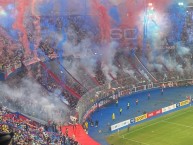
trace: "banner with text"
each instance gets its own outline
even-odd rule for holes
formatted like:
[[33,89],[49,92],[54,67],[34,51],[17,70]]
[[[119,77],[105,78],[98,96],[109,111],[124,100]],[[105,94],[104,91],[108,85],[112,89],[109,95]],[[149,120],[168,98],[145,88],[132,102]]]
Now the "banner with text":
[[127,126],[131,123],[130,120],[126,120],[126,121],[121,122],[111,126],[111,131],[117,130],[117,129]]
[[190,102],[190,100],[186,100],[181,102],[180,101],[180,106],[184,106],[189,104]]
[[160,114],[162,114],[162,109],[161,109],[148,113],[147,114],[147,118],[150,118],[156,116]]
[[174,105],[171,105],[167,107],[162,108],[162,113],[170,111],[174,109],[176,109],[176,104],[172,104]]
[[137,122],[147,119],[147,112],[146,114],[136,117],[135,118],[135,122]]

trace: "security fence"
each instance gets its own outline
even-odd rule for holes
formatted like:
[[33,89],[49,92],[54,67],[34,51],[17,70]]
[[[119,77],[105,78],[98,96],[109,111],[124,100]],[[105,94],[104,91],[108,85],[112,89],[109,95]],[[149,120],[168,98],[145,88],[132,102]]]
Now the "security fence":
[[77,105],[76,110],[78,112],[79,118],[79,122],[81,123],[85,121],[90,114],[99,108],[103,106],[116,100],[117,98],[137,92],[151,89],[163,87],[164,88],[169,87],[173,87],[186,86],[193,85],[193,76],[187,76],[187,78],[183,77],[176,76],[172,76],[166,80],[158,80],[161,82],[147,82],[144,80],[139,81],[141,82],[132,82],[132,78],[128,77],[124,78],[124,82],[127,82],[125,83],[120,83],[123,82],[123,79],[115,80],[105,84],[92,89],[82,96]]

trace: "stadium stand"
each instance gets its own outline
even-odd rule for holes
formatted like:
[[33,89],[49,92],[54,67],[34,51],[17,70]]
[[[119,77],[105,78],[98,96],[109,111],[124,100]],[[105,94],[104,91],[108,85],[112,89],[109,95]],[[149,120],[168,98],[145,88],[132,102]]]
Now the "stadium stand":
[[61,126],[58,125],[54,123],[46,124],[42,124],[24,116],[18,113],[14,113],[10,111],[5,107],[1,105],[0,110],[0,121],[1,119],[0,126],[0,132],[1,134],[6,133],[13,132],[14,134],[13,138],[11,142],[13,144],[46,144],[65,145],[78,145],[78,142],[73,139],[66,134],[64,135],[61,131]]
[[[78,117],[80,123],[85,123],[91,112],[87,112],[92,107],[98,107],[93,105],[101,99],[106,99],[107,103],[113,102],[117,98],[146,88],[151,89],[153,85],[156,87],[164,87],[161,85],[181,86],[174,81],[182,80],[181,85],[191,85],[193,80],[184,83],[183,80],[193,79],[192,71],[193,53],[191,48],[184,56],[177,52],[179,48],[178,43],[183,46],[182,48],[188,47],[192,48],[193,37],[192,17],[193,11],[191,6],[186,9],[185,19],[181,14],[176,15],[179,21],[173,20],[173,9],[169,9],[167,13],[173,22],[172,27],[172,31],[161,39],[160,49],[167,58],[174,61],[179,66],[169,66],[167,62],[164,62],[164,58],[160,58],[160,62],[153,63],[154,60],[149,60],[149,54],[144,54],[140,44],[134,45],[132,41],[129,45],[119,44],[119,47],[123,47],[123,51],[117,50],[112,60],[112,68],[107,72],[104,71],[105,61],[98,58],[104,57],[86,40],[88,38],[96,44],[100,44],[103,40],[97,32],[99,28],[92,24],[89,27],[87,23],[91,18],[88,16],[75,15],[65,16],[41,16],[41,28],[43,36],[36,48],[31,48],[33,52],[37,51],[37,54],[31,53],[29,57],[25,55],[26,51],[22,43],[13,39],[8,28],[0,27],[0,47],[2,51],[0,51],[0,80],[5,81],[5,84],[12,85],[16,88],[25,87],[18,83],[24,78],[29,79],[33,79],[34,83],[38,82],[41,86],[41,96],[52,94],[56,94],[57,99],[62,101],[64,106],[71,111],[64,110],[66,109],[53,110],[53,113],[65,118],[62,123],[68,123],[71,115]],[[79,144],[76,140],[72,138],[73,134],[69,137],[61,133],[66,131],[62,131],[61,126],[50,122],[54,118],[48,115],[44,106],[39,106],[34,102],[33,98],[14,98],[4,93],[2,89],[0,91],[1,100],[0,115],[1,132],[13,132],[14,136],[12,142],[15,144],[57,144],[74,145]],[[27,40],[32,44],[36,44],[38,34],[33,30],[37,28],[33,22],[38,22],[37,17],[30,15],[24,24],[27,32]],[[59,37],[61,31],[65,31],[68,35],[64,37],[72,47],[82,51],[70,53],[71,52],[64,53],[61,49],[62,43],[54,37]],[[95,64],[92,71],[87,67],[87,63],[82,61],[82,55],[87,61],[93,59]],[[151,44],[151,40],[147,40],[145,46],[148,52],[156,47]],[[177,26],[181,21],[185,22],[182,28],[182,32],[177,32],[179,31]],[[44,124],[37,121],[36,118],[49,122]],[[20,113],[15,113],[9,109],[17,110]],[[153,54],[158,58],[160,52]],[[85,48],[86,52],[83,56],[82,52]],[[93,47],[93,49],[87,49],[87,47]],[[25,34],[19,34],[20,37]],[[84,129],[88,128],[83,125]],[[65,23],[67,20],[69,25]],[[124,52],[129,49],[127,53]],[[31,94],[24,94],[29,96]],[[39,112],[36,111],[38,107]],[[29,118],[25,116],[34,117]]]

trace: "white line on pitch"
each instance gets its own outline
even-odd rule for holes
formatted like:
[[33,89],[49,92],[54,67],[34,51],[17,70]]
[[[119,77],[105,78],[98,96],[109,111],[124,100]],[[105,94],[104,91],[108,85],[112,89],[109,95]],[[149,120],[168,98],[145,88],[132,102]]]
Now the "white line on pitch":
[[[188,112],[192,112],[192,109],[191,111],[189,110],[182,113],[183,114],[178,114],[170,117],[166,119],[153,123],[140,128],[133,131],[127,133],[121,136],[124,137],[125,137],[125,135],[131,134],[138,131],[143,129],[154,125],[162,122],[170,119],[175,117],[180,116]],[[172,113],[174,113],[173,111]],[[167,115],[168,115],[168,114],[167,113]]]
[[125,140],[127,140],[139,143],[145,145],[151,145],[146,143],[145,143],[131,139],[125,138],[123,137],[119,137]]
[[162,122],[166,122],[167,123],[176,125],[188,128],[193,128],[193,126],[189,126],[177,123],[167,121],[163,120]]

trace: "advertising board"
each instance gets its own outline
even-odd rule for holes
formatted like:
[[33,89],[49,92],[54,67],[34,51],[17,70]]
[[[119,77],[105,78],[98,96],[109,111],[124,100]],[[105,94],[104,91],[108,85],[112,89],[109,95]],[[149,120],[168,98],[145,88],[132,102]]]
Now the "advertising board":
[[170,111],[174,109],[176,109],[176,104],[172,104],[174,105],[171,105],[167,107],[162,108],[162,113]]
[[135,118],[135,122],[137,122],[147,119],[147,112],[146,114],[136,117]]
[[111,127],[111,131],[113,131],[123,127],[127,126],[131,123],[130,120],[127,120],[113,125]]
[[162,109],[161,109],[148,113],[147,114],[147,118],[150,118],[156,116],[160,114],[162,114]]
[[181,102],[180,101],[180,106],[184,106],[189,104],[190,102],[190,100],[186,100]]

